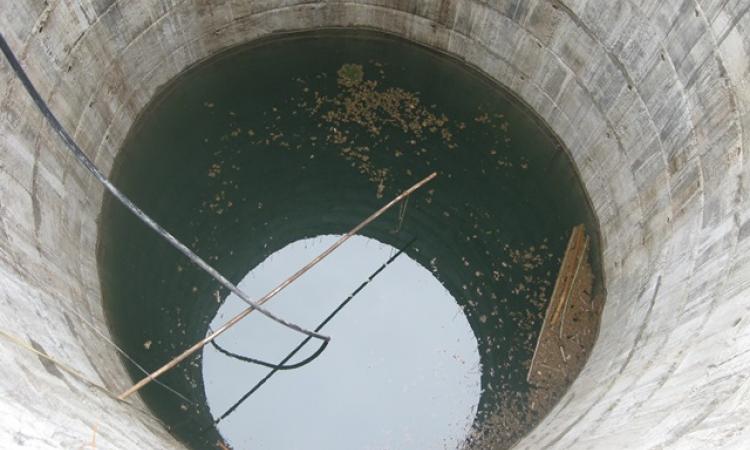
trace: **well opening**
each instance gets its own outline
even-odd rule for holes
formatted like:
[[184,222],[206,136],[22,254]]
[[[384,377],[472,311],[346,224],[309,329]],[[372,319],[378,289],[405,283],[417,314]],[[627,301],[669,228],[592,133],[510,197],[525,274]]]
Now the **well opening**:
[[[236,283],[265,266],[263,261],[299,241],[346,231],[394,195],[432,170],[440,174],[434,184],[363,231],[363,235],[392,249],[400,249],[445,290],[469,327],[477,360],[455,353],[454,366],[470,365],[464,385],[477,387],[467,396],[464,420],[409,427],[406,419],[386,430],[373,445],[404,447],[417,431],[435,436],[450,447],[500,448],[516,442],[548,412],[581,368],[596,336],[603,299],[597,222],[565,147],[532,111],[508,91],[452,58],[395,37],[369,31],[334,29],[277,36],[229,50],[190,69],[160,91],[134,124],[113,168],[112,179],[148,213]],[[143,226],[118,204],[105,197],[99,228],[99,263],[105,309],[115,339],[146,368],[154,369],[207,333],[209,323],[228,300],[228,293]],[[528,380],[529,367],[573,226],[584,223],[590,238],[588,288],[581,288],[592,314],[570,316],[566,339],[579,345],[560,349],[564,363],[555,383],[538,386]],[[205,354],[197,354],[161,379],[184,398],[154,384],[142,390],[143,399],[177,437],[198,449],[223,443],[240,448],[254,441],[227,437],[233,432],[211,423],[219,418],[206,395]],[[336,376],[346,369],[363,385],[384,380],[354,364],[344,368],[323,358],[317,362],[331,376],[315,382],[333,398],[319,406],[331,427],[351,414],[335,396]],[[347,448],[397,402],[382,406],[362,403],[360,424],[324,446]],[[398,361],[373,338],[376,359],[385,361],[396,375],[411,367],[435,375],[446,364],[434,359]],[[426,328],[437,315],[425,306],[421,315],[405,320],[396,309],[376,329]],[[232,348],[280,359],[258,335],[245,339],[238,336]],[[311,327],[326,312],[310,306],[329,296],[322,288],[304,302],[303,320]],[[238,411],[262,408],[268,418],[273,402],[305,402],[305,396],[246,401]],[[418,296],[407,274],[390,279],[390,287],[409,286],[400,292],[402,303]],[[261,446],[278,447],[282,428],[291,426],[281,414]],[[285,385],[305,389],[305,367],[284,375]],[[241,397],[248,387],[221,381],[223,397]],[[443,402],[423,404],[425,411],[450,411],[452,397],[446,392]],[[342,272],[340,277],[358,286],[368,274]],[[409,386],[398,382],[379,386],[391,393]],[[341,321],[366,321],[369,313],[365,310]],[[143,374],[125,361],[135,379]],[[450,350],[437,339],[435,352]],[[385,262],[372,257],[375,268]]]

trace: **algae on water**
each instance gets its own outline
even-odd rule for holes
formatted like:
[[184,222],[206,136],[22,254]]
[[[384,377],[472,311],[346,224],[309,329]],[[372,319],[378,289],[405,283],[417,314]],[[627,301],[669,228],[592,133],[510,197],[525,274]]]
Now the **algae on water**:
[[343,86],[348,87],[355,86],[362,82],[364,75],[364,71],[362,66],[358,64],[345,64],[337,71],[338,79],[338,83]]

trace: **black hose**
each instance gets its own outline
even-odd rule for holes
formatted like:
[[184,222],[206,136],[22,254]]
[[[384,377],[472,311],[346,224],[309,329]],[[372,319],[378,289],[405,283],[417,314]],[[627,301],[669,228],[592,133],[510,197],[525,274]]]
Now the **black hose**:
[[305,335],[326,341],[330,338],[308,330],[278,317],[252,300],[242,291],[180,241],[147,215],[126,196],[113,185],[80,148],[53,114],[32,83],[7,43],[2,34],[0,34],[0,48],[8,61],[12,69],[42,114],[67,147],[81,164],[116,198],[142,222],[158,234],[189,259],[222,285],[237,295],[240,299],[253,308],[276,322]]

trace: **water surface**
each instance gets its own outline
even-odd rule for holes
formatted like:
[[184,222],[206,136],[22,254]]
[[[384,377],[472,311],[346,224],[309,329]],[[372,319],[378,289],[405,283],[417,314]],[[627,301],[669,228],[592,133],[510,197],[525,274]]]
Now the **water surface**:
[[[579,222],[596,231],[596,224],[574,169],[563,147],[524,105],[479,74],[449,58],[401,40],[369,32],[323,31],[265,40],[224,53],[190,70],[166,87],[139,117],[117,159],[112,179],[148,213],[234,282],[256,295],[290,275],[332,235],[343,234],[404,189],[435,170],[440,176],[411,198],[405,208],[394,208],[368,227],[338,258],[289,298],[271,301],[268,308],[312,328],[395,250],[406,246],[404,253],[330,323],[331,346],[310,366],[277,374],[216,428],[217,413],[255,384],[265,371],[237,361],[220,361],[211,348],[182,363],[161,380],[184,395],[184,399],[153,383],[141,392],[146,402],[177,436],[197,448],[215,448],[223,440],[237,448],[292,448],[304,439],[319,439],[309,448],[456,448],[468,423],[478,427],[509,398],[525,399],[527,366],[570,230]],[[209,324],[238,307],[228,294],[107,196],[100,220],[99,261],[104,302],[114,337],[146,368],[152,371],[207,334]],[[254,314],[233,334],[219,341],[236,352],[277,362],[302,338]],[[446,429],[426,445],[407,445],[410,439],[425,439],[438,425]],[[128,364],[135,379],[143,375]],[[599,254],[595,234],[592,255]]]
[[[371,448],[375,449],[454,448],[461,444],[473,423],[481,392],[481,368],[476,338],[459,305],[430,271],[402,253],[374,277],[374,273],[399,251],[393,247],[357,235],[274,299],[271,310],[288,319],[314,328],[357,290],[356,294],[322,331],[336,337],[317,360],[299,369],[279,372],[219,422],[219,431],[227,441],[241,448],[292,449],[318,448],[332,449]],[[242,361],[210,346],[205,348],[202,363],[207,402],[213,417],[220,418],[258,381],[268,374],[271,369]],[[278,364],[303,338],[259,315],[252,315],[217,340],[221,349]],[[339,236],[320,236],[295,242],[276,252],[242,279],[238,286],[257,299],[335,242]],[[216,329],[247,306],[233,294],[220,307],[210,326]],[[301,361],[318,346],[313,340],[290,363]],[[277,421],[295,424],[292,433],[279,433]]]

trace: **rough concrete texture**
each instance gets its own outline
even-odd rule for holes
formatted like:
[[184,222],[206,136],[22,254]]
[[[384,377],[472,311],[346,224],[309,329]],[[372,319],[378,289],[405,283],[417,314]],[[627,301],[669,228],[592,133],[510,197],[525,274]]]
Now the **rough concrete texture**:
[[[128,129],[159,86],[190,65],[225,48],[276,32],[328,26],[362,26],[390,32],[453,54],[516,92],[548,122],[568,147],[589,192],[601,225],[608,302],[602,320],[600,338],[583,372],[551,414],[519,444],[519,448],[670,448],[746,447],[750,444],[750,203],[748,194],[750,134],[750,0],[532,0],[462,1],[346,0],[220,0],[0,0],[0,29],[61,121],[103,169],[108,171]],[[114,392],[129,382],[113,349],[76,318],[74,310],[105,330],[95,261],[96,223],[103,191],[65,151],[2,60],[0,67],[0,329],[34,343]],[[145,413],[121,403],[65,374],[46,369],[38,357],[0,337],[0,447],[77,448],[91,441],[94,429],[98,448],[168,448],[180,446]]]

